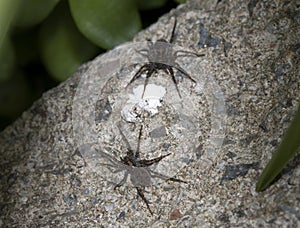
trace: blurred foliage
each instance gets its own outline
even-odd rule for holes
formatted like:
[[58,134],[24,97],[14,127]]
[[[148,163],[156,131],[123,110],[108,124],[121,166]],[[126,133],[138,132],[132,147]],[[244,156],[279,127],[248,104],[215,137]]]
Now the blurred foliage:
[[12,46],[11,42],[8,37],[8,32],[9,34],[10,27],[14,19],[14,15],[15,15],[18,8],[18,0],[12,0],[10,1],[6,0],[4,1],[0,1],[0,82],[9,78],[12,73],[12,70],[14,66],[14,55]]
[[153,1],[145,0],[137,0],[137,7],[141,10],[146,10],[150,9],[157,8],[164,6],[166,4],[167,0],[151,0]]
[[79,65],[93,58],[102,52],[124,42],[131,40],[136,33],[146,26],[156,21],[158,17],[176,7],[179,1],[173,0],[49,0],[0,0],[0,100],[1,104],[0,111],[0,131],[7,125],[21,114],[23,110],[29,107],[35,99],[39,98],[43,92],[65,80],[76,71]]
[[[39,33],[39,48],[43,64],[52,77],[59,81],[63,81],[73,74],[79,66],[93,56],[99,51],[98,47],[94,45],[81,34],[78,30],[72,19],[70,12],[69,13],[67,4],[62,4],[61,7],[55,9],[49,17],[44,22],[41,26]],[[58,20],[61,23],[57,23]]]
[[71,11],[74,19],[80,31],[90,40],[97,45],[103,48],[108,49],[132,39],[135,34],[141,29],[141,21],[137,6],[134,0],[95,0],[69,0]]
[[60,0],[19,0],[19,9],[17,14],[15,18],[14,25],[18,27],[31,27],[36,25],[40,23],[47,17],[48,17],[51,12]]
[[280,173],[286,165],[291,158],[295,156],[300,147],[300,105],[296,114],[285,135],[279,147],[263,171],[260,177],[256,186],[256,191],[262,191],[266,189],[275,179]]

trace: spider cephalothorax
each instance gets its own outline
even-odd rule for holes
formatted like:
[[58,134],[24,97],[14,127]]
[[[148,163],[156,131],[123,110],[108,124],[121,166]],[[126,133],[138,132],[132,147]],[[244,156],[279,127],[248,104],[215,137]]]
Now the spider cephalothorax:
[[145,89],[148,83],[149,78],[155,73],[162,69],[166,74],[170,75],[175,86],[178,94],[181,99],[181,95],[178,87],[178,83],[175,77],[174,72],[174,68],[181,73],[195,84],[196,80],[189,75],[176,61],[177,57],[191,56],[191,55],[199,57],[205,55],[195,53],[190,51],[186,51],[180,50],[174,51],[171,43],[173,42],[176,25],[177,23],[175,17],[173,27],[170,39],[168,41],[164,39],[160,39],[156,42],[148,41],[148,48],[136,51],[143,56],[147,58],[148,61],[143,65],[140,68],[135,74],[128,84],[129,85],[144,74],[146,74],[145,79],[143,92],[142,96],[144,95]]
[[149,186],[152,184],[151,178],[159,178],[163,180],[168,180],[176,182],[182,182],[186,183],[185,181],[171,177],[166,176],[155,171],[150,169],[150,166],[159,162],[164,158],[170,155],[171,153],[166,154],[152,159],[140,159],[140,142],[142,134],[142,125],[140,128],[137,145],[137,149],[134,151],[131,147],[128,141],[122,131],[120,127],[118,126],[122,139],[126,146],[126,155],[119,160],[114,157],[107,152],[97,150],[102,157],[106,159],[107,163],[98,163],[99,165],[103,165],[107,167],[111,172],[115,173],[124,172],[124,176],[122,179],[114,188],[115,189],[119,187],[124,184],[127,180],[128,176],[130,176],[130,180],[132,184],[136,189],[139,196],[142,198],[151,214],[153,214],[148,202],[144,195],[144,187]]

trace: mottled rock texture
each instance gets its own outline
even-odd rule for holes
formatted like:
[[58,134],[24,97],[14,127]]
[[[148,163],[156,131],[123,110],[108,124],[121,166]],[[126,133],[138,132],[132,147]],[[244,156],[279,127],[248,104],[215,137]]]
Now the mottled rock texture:
[[201,1],[195,0],[179,7],[160,19],[157,23],[136,36],[135,41],[154,40],[165,37],[170,27],[169,20],[174,16],[178,19],[174,44],[205,53],[203,60],[207,62],[207,71],[218,83],[225,95],[227,112],[226,135],[223,146],[212,169],[201,171],[201,147],[198,148],[198,160],[191,163],[179,172],[179,177],[184,178],[189,184],[167,182],[147,188],[146,194],[155,215],[150,215],[143,201],[138,197],[134,188],[122,187],[116,190],[89,171],[75,144],[72,131],[72,103],[79,81],[84,74],[99,75],[97,64],[99,59],[108,58],[105,54],[80,67],[73,77],[45,94],[13,124],[0,133],[0,175],[1,185],[0,208],[0,227],[7,227],[66,227],[206,227],[211,226],[234,227],[260,226],[299,227],[300,215],[300,177],[299,154],[285,168],[280,178],[268,189],[262,193],[255,193],[255,184],[262,170],[276,149],[299,103],[300,85],[299,73],[300,59],[300,1],[257,0],[240,1]]

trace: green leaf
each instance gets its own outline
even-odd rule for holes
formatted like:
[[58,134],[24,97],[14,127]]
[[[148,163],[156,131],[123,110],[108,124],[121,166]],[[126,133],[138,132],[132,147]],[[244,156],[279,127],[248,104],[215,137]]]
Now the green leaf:
[[12,43],[14,48],[18,66],[25,66],[39,59],[38,44],[38,30],[36,29],[32,29],[28,30],[23,30],[13,34],[12,39]]
[[141,10],[149,10],[159,8],[165,5],[167,1],[168,0],[136,0],[138,7]]
[[15,64],[15,53],[10,40],[9,39],[5,39],[3,43],[2,48],[0,48],[0,82],[9,79],[12,75],[14,70]]
[[20,0],[20,7],[16,16],[16,20],[14,22],[15,25],[21,27],[30,27],[40,23],[47,17],[56,5],[60,0]]
[[282,170],[288,162],[296,153],[299,149],[300,145],[300,105],[298,110],[284,137],[278,149],[273,156],[263,171],[260,177],[256,186],[256,191],[262,191],[268,187],[276,177]]
[[[14,18],[15,12],[17,11],[19,4],[19,0],[0,0],[0,54],[1,62],[4,60],[7,63],[1,63],[1,68],[0,73],[7,71],[7,67],[6,65],[9,61],[4,59],[9,52],[7,51],[12,50],[10,46],[9,39],[9,31]],[[5,73],[4,75],[0,76],[0,78],[5,78],[9,75]],[[6,46],[9,45],[9,47]]]
[[29,106],[32,101],[32,94],[24,76],[19,71],[18,74],[14,74],[10,79],[0,83],[0,115],[1,117],[5,117],[11,119],[11,118],[15,118],[20,115],[23,110],[29,107]]
[[176,2],[180,4],[186,3],[186,0],[173,0]]
[[135,34],[141,29],[141,20],[134,0],[73,0],[69,0],[72,15],[80,31],[91,41],[103,48],[108,49],[132,39]]
[[58,6],[53,13],[47,19],[40,30],[39,39],[40,46],[43,63],[51,75],[58,81],[63,81],[73,74],[80,65],[96,54],[99,50],[96,46],[91,43],[81,35],[73,21],[68,9],[67,5],[63,3],[63,4]]

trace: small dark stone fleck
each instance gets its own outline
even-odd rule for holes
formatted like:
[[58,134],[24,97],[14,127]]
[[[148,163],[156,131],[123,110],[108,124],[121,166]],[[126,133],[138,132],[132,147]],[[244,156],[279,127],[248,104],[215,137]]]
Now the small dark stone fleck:
[[71,183],[72,187],[80,187],[82,183],[80,179],[76,175],[72,175],[71,178]]
[[199,159],[200,159],[203,153],[203,146],[201,143],[196,149],[196,158]]
[[168,150],[171,145],[172,144],[166,143],[165,142],[162,146],[162,151],[168,151]]
[[189,165],[192,161],[192,159],[185,157],[183,157],[182,160],[185,164]]
[[223,40],[224,48],[225,56],[228,57],[228,53],[231,48],[232,48],[232,44],[228,42],[224,39]]
[[247,6],[248,8],[249,16],[252,17],[253,15],[253,10],[256,6],[256,4],[260,1],[258,0],[250,0],[250,1]]
[[274,79],[277,80],[284,76],[285,75],[291,70],[291,66],[287,64],[281,64],[277,66],[276,69],[274,69],[275,76]]
[[221,184],[223,184],[223,182],[236,179],[237,177],[241,176],[243,177],[248,173],[249,169],[256,169],[258,166],[258,162],[254,162],[256,163],[244,164],[230,165],[226,165],[225,167],[225,171],[224,175],[223,175],[221,180]]
[[91,200],[91,201],[93,205],[97,205],[99,203],[100,199],[97,197],[93,197]]
[[278,144],[278,140],[273,140],[269,143],[273,146],[276,147]]
[[218,220],[224,223],[229,223],[230,222],[229,215],[228,215],[224,213],[222,214],[218,217]]
[[297,52],[300,48],[300,43],[296,43],[298,44],[290,45],[289,50],[295,52]]
[[259,126],[264,132],[268,132],[269,130],[265,123],[264,122],[259,125]]
[[236,157],[237,156],[236,153],[230,152],[229,151],[226,155],[227,157],[232,158]]
[[298,24],[300,24],[300,10],[298,10],[294,12],[292,16],[293,16],[293,20]]
[[117,219],[118,220],[124,218],[125,218],[126,213],[124,212],[126,211],[122,211],[119,215]]
[[286,107],[290,107],[293,106],[293,100],[289,98],[286,100]]
[[95,121],[97,122],[104,121],[102,120],[107,121],[112,112],[112,108],[107,98],[105,99],[101,99],[96,102],[95,109]]
[[238,218],[245,217],[246,216],[244,212],[241,208],[236,208],[232,210],[233,214],[235,214]]
[[246,137],[240,140],[239,144],[243,147],[247,147],[253,140],[257,139],[258,136],[255,134],[251,135],[249,135]]
[[64,202],[70,206],[74,204],[77,200],[77,196],[74,194],[70,194],[63,196],[63,198]]
[[231,116],[235,116],[240,114],[239,110],[234,107],[228,103],[225,104],[226,108],[226,111],[227,115]]
[[88,195],[90,193],[90,189],[88,188],[86,188],[83,192],[83,194]]

